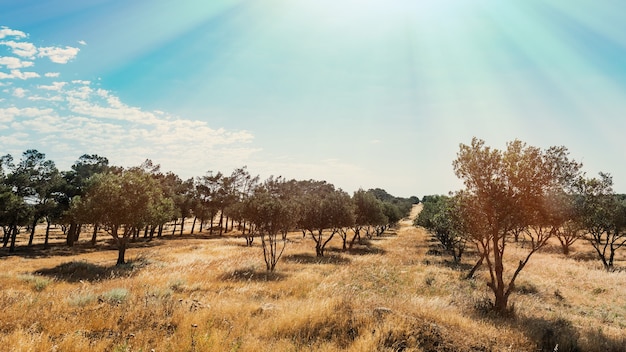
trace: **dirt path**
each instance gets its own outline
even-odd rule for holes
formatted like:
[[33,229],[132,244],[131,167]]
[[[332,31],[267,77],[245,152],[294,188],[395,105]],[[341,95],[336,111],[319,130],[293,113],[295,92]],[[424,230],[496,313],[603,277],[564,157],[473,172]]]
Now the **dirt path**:
[[414,229],[413,223],[414,219],[418,216],[423,207],[424,206],[420,203],[421,204],[414,205],[411,210],[409,217],[407,218],[402,219],[399,223],[399,227],[398,232],[405,232],[405,231]]
[[[429,249],[429,245],[430,235],[422,228],[415,227],[413,224],[414,219],[417,217],[423,208],[422,203],[414,205],[410,213],[409,217],[401,220],[397,231],[398,235],[405,247],[403,251],[409,250],[413,252],[413,257],[418,258],[423,258]],[[410,242],[411,245],[407,246]]]

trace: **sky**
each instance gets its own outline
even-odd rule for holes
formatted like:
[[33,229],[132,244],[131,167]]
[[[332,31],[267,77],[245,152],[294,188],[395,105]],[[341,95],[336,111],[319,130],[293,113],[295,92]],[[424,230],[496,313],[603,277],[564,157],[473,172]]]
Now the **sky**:
[[12,154],[16,160],[26,149],[38,149],[65,171],[83,154],[105,155],[114,166],[137,166],[147,158],[184,178],[200,176],[211,170],[227,173],[245,164],[252,174],[283,176],[288,178],[325,180],[349,192],[379,187],[396,196],[443,194],[462,188],[451,166],[461,143],[469,144],[473,136],[500,150],[516,138],[536,147],[567,146],[573,159],[582,162],[589,177],[601,171],[613,174],[615,191],[626,193],[626,16],[622,0],[212,0],[91,0],[0,0],[0,155]]

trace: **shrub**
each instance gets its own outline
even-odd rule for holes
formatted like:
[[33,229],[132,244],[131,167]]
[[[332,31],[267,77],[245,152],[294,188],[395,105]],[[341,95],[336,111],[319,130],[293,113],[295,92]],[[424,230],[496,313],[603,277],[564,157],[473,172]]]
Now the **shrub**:
[[100,297],[101,300],[110,303],[120,303],[124,301],[128,298],[129,293],[127,289],[121,288],[114,288],[107,292],[103,293]]
[[24,281],[30,284],[32,289],[38,292],[40,292],[44,290],[53,280],[51,279],[35,275],[27,274],[25,275],[21,275],[19,278]]

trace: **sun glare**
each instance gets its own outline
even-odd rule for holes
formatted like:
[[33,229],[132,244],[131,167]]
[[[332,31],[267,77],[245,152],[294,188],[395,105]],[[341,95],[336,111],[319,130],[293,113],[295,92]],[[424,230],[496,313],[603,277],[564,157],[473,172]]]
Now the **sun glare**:
[[325,0],[312,0],[299,2],[297,6],[301,6],[301,10],[313,15],[317,16],[320,21],[355,21],[364,20],[369,21],[384,20],[396,18],[414,18],[420,20],[439,20],[446,17],[449,18],[461,14],[470,2],[463,0],[418,0],[414,1],[406,0],[345,0],[341,1]]

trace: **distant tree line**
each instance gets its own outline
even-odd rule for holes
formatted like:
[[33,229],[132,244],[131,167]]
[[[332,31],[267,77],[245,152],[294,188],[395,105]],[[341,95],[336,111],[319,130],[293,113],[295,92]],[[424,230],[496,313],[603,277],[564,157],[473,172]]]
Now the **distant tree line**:
[[[467,246],[473,246],[478,254],[477,262],[467,275],[471,278],[479,267],[485,266],[489,274],[487,284],[494,294],[493,309],[499,313],[506,313],[508,309],[508,298],[515,288],[515,281],[533,254],[542,248],[553,238],[557,239],[564,254],[569,255],[571,245],[582,239],[591,245],[607,271],[613,271],[616,252],[626,244],[626,195],[615,194],[612,188],[612,179],[608,174],[600,173],[599,177],[589,178],[581,171],[582,164],[569,159],[569,153],[565,147],[552,147],[544,150],[530,146],[518,140],[508,143],[506,150],[493,149],[485,145],[484,141],[474,138],[470,145],[462,144],[453,165],[456,175],[464,181],[465,189],[448,195],[423,196],[423,209],[415,221],[415,225],[424,227],[437,239],[444,250],[451,255],[455,262],[459,262]],[[516,267],[506,268],[504,259],[510,255],[507,249],[517,242],[523,242],[519,247],[526,251]]]
[[165,235],[166,224],[171,230],[170,236],[182,236],[186,220],[194,218],[189,233],[208,231],[219,236],[236,229],[250,247],[256,239],[260,239],[267,270],[273,271],[287,243],[287,232],[297,231],[314,239],[316,256],[324,256],[326,246],[334,236],[342,236],[344,251],[362,241],[362,237],[380,236],[389,227],[408,215],[413,204],[419,202],[418,197],[404,198],[394,197],[382,189],[358,190],[351,195],[327,182],[310,180],[301,181],[272,177],[264,181],[250,174],[245,166],[234,170],[230,175],[209,171],[203,176],[183,180],[174,173],[161,171],[159,166],[147,160],[139,166],[126,168],[110,165],[107,158],[96,155],[83,155],[66,171],[59,171],[52,160],[36,150],[26,150],[17,162],[10,154],[0,158],[0,222],[3,246],[14,252],[18,235],[27,229],[29,247],[33,245],[36,226],[42,223],[46,225],[44,248],[50,248],[49,235],[51,226],[57,225],[62,228],[67,246],[72,246],[87,229],[91,230],[90,244],[96,245],[98,233],[105,232],[112,238],[118,250],[117,264],[125,264],[125,253],[129,243],[141,239],[148,241]]

